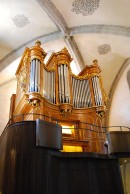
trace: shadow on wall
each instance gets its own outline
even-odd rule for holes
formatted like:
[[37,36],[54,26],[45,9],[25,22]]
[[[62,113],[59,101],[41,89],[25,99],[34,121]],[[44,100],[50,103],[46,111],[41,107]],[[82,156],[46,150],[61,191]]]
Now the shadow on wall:
[[7,83],[0,87],[0,134],[1,134],[5,127],[9,119],[9,115],[10,103],[10,99],[12,94],[16,93],[16,88],[17,82],[15,81],[14,81]]
[[129,88],[130,90],[130,68],[127,73],[127,80]]

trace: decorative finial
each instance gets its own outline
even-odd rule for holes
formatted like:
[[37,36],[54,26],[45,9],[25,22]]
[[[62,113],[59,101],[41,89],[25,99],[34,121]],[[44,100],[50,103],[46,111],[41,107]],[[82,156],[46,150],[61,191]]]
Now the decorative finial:
[[60,51],[67,52],[68,54],[68,51],[66,47],[65,47]]
[[38,39],[35,43],[36,46],[40,47],[41,45],[41,43]]
[[98,64],[98,60],[96,59],[94,59],[93,62],[93,64],[97,65]]

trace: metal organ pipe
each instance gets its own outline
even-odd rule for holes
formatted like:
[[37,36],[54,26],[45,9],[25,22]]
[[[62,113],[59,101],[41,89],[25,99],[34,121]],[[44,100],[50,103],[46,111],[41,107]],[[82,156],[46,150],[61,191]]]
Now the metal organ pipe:
[[31,87],[31,92],[35,92],[35,58],[32,62],[32,70],[31,74],[32,78]]
[[68,77],[69,75],[69,70],[67,65],[67,81],[68,93],[68,101],[70,104],[70,85]]
[[70,89],[68,75],[68,66],[64,64],[60,65],[58,67],[58,72],[59,76],[58,74],[59,80],[59,102],[62,103],[70,103]]
[[30,87],[29,91],[32,92],[40,92],[40,60],[36,59],[33,59],[31,62],[31,66],[30,70],[31,68],[30,75]]
[[79,108],[79,103],[80,91],[80,80],[78,80],[78,86],[77,90],[78,88],[77,97],[77,108]]
[[62,93],[62,103],[64,103],[64,78],[63,69],[64,71],[63,67],[64,69],[63,65],[60,66],[61,74],[61,79]]
[[75,93],[74,94],[75,98],[74,107],[76,107],[77,101],[77,92],[76,88],[77,90],[77,85],[78,81],[79,80],[75,79],[75,88],[74,89]]
[[86,85],[87,80],[84,80],[84,88],[82,98],[82,107],[85,107],[86,94],[87,88],[87,83]]
[[[71,78],[72,84],[73,104],[74,108],[80,108],[91,107],[92,105],[91,92],[89,83],[89,79],[74,77],[73,75]],[[70,93],[69,76],[69,72],[68,65],[64,64],[62,64],[58,66],[58,77],[59,81],[58,85],[59,103],[70,103]],[[43,96],[50,102],[55,104],[56,102],[56,75],[55,71],[50,71],[45,68],[43,68]],[[36,59],[31,60],[30,75],[30,84],[29,91],[32,92],[40,92],[40,68],[41,64],[40,60]],[[102,104],[102,96],[99,79],[98,76],[91,77],[93,89],[95,102],[96,106],[101,106]]]
[[53,72],[51,72],[51,101],[53,104],[53,86],[54,88],[53,81]]
[[90,96],[90,89],[88,87],[88,80],[85,79],[81,80],[73,77],[72,80],[72,84],[73,100],[73,106],[77,108],[82,108],[86,106],[87,99],[88,97],[88,92],[89,94],[89,98]]
[[76,80],[73,76],[72,78],[72,88],[73,100],[73,105],[75,108],[75,90]]
[[55,104],[56,103],[55,96],[55,72],[53,71],[48,71],[45,69],[43,69],[43,78],[44,76],[43,81],[43,94],[44,98],[48,100],[50,102]]
[[59,83],[59,101],[61,104],[61,79],[60,70],[60,66],[58,66],[58,71]]
[[40,69],[41,63],[42,62],[38,61],[39,65],[38,66],[38,76],[39,74],[38,79],[38,87],[40,93],[40,79],[41,73]]
[[39,68],[39,64],[40,66],[39,61],[40,60],[36,59],[35,66],[35,92],[39,92],[39,83],[40,85],[39,80],[40,75]]
[[84,101],[84,96],[85,84],[86,80],[83,80],[82,91],[81,106],[82,109]]
[[88,80],[86,80],[86,86],[85,90],[84,103],[84,107],[88,107],[88,101],[89,87]]
[[70,89],[68,75],[68,66],[66,65],[64,66],[66,71],[66,76],[65,74],[66,77],[66,81],[65,79],[66,86],[65,84],[66,88],[66,103],[70,103]]
[[95,75],[94,79],[95,85],[96,95],[97,101],[97,105],[100,105],[99,97],[99,93],[97,85],[97,80]]
[[98,105],[102,105],[102,95],[99,81],[99,77],[96,76],[96,78],[97,82],[96,80],[98,90],[99,98],[99,102],[100,104]]
[[45,71],[43,67],[43,95],[45,98]]
[[88,101],[88,107],[91,107],[92,105],[91,90],[90,92],[90,89],[89,80],[87,80],[88,84],[88,99],[87,97]]
[[95,102],[96,106],[98,106],[102,105],[102,96],[100,86],[99,80],[98,76],[94,76],[92,79],[93,88],[94,90],[94,94]]
[[53,85],[54,83],[53,88],[53,103],[55,104],[56,103],[56,99],[55,88],[55,72],[53,72]]
[[94,93],[95,104],[98,105],[97,94],[95,83],[95,77],[92,77],[92,82]]
[[83,80],[73,77],[72,78],[72,84],[73,100],[73,106],[77,108],[83,108],[87,106],[88,107],[90,107],[92,105],[91,100],[91,96],[89,82],[87,79],[81,79]]
[[30,75],[30,81],[29,92],[32,92],[33,90],[33,61],[31,61]]
[[89,82],[86,78],[85,80],[79,80],[80,82],[78,93],[79,93],[78,108],[90,107],[91,105],[91,96]]
[[65,103],[68,103],[68,94],[67,81],[67,74],[66,65],[62,66],[64,67],[64,72],[63,70],[64,74],[64,84],[65,98]]
[[84,80],[80,80],[79,95],[79,103],[78,107],[80,108],[81,106],[82,94],[83,81]]
[[46,95],[46,99],[48,99],[48,84],[47,75],[47,71],[45,69],[45,83],[44,83]]
[[79,80],[77,79],[76,89],[75,98],[75,106],[77,109],[78,99],[78,94],[79,84]]
[[38,82],[38,77],[37,72],[38,74],[38,69],[37,58],[35,61],[35,85],[34,83],[35,88],[35,92],[38,92],[38,85],[37,80]]
[[45,81],[43,85],[44,91],[44,95],[45,93],[44,97],[48,100],[48,83],[47,76],[47,72],[44,68],[44,75],[42,76],[45,76]]
[[47,72],[47,76],[48,88],[48,101],[50,101],[50,72]]

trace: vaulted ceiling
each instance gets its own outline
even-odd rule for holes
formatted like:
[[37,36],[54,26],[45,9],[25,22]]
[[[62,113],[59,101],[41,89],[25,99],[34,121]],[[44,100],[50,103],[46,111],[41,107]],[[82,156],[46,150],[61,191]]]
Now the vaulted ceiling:
[[76,73],[80,72],[85,65],[91,65],[93,60],[97,59],[102,71],[102,75],[105,89],[107,94],[109,94],[110,89],[117,74],[130,56],[130,0],[61,0],[4,0],[0,0],[0,86],[14,79],[15,71],[18,65],[21,56],[25,48],[34,45],[35,40],[39,39],[42,43],[43,49],[47,52],[51,52],[51,50],[58,51],[66,46],[75,61],[72,64],[72,70]]

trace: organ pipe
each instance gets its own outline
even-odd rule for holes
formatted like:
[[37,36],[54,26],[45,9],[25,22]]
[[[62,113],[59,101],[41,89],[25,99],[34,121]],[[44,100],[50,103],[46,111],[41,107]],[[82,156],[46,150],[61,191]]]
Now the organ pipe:
[[94,92],[94,97],[96,106],[101,106],[102,104],[102,95],[100,85],[98,76],[94,76],[92,79],[93,88]]
[[[38,98],[39,103],[41,101],[42,97],[52,104],[57,104],[58,106],[65,104],[72,106],[77,109],[84,108],[88,108],[96,106],[104,106],[104,92],[101,81],[99,78],[100,68],[97,63],[97,60],[94,60],[94,63],[90,66],[86,66],[81,72],[78,76],[72,74],[70,67],[71,58],[67,50],[65,49],[57,53],[53,53],[51,59],[45,65],[43,59],[46,54],[43,50],[37,42],[36,46],[32,47],[33,48],[27,50],[28,54],[30,57],[29,64],[30,62],[28,81],[28,86],[25,88],[29,88],[29,100],[32,102]],[[21,64],[18,71],[20,72]],[[61,106],[62,110],[63,106]],[[35,93],[37,94],[30,94]],[[24,64],[25,66],[25,61]]]
[[40,61],[38,59],[34,59],[31,61],[31,65],[30,78],[30,87],[29,91],[32,92],[40,92]]
[[59,101],[61,104],[61,78],[60,71],[60,67],[58,67],[58,71],[59,83],[58,81],[59,87]]
[[[74,108],[80,108],[91,107],[92,105],[92,96],[88,79],[78,78],[76,78],[72,76],[72,80],[71,78],[72,84],[73,104]],[[59,88],[58,86],[59,99],[59,103],[70,103],[70,90],[71,90],[68,77],[71,76],[68,71],[68,67],[66,64],[62,64],[58,66],[58,82]],[[55,86],[56,88],[55,81],[56,77],[55,75],[55,71],[49,71],[45,69],[43,71],[43,96],[50,102],[55,104],[56,103],[56,99]],[[41,62],[37,59],[33,59],[31,62],[30,81],[30,92],[40,92],[40,66]],[[92,84],[93,88],[95,103],[96,106],[101,106],[102,104],[102,95],[98,76],[93,76],[91,80],[92,80]]]
[[58,74],[59,80],[59,102],[62,103],[70,103],[70,89],[68,75],[68,66],[64,64],[60,65],[58,67],[58,72],[59,76]]
[[56,103],[55,96],[55,72],[53,71],[47,71],[45,68],[43,72],[43,78],[44,76],[43,81],[43,95],[45,98],[46,99],[50,102],[55,104]]
[[73,77],[72,80],[72,87],[73,101],[73,105],[75,108],[79,108],[90,107],[92,104],[91,99],[91,95],[89,83],[88,79],[77,79]]
[[53,103],[55,103],[55,73],[53,71]]

